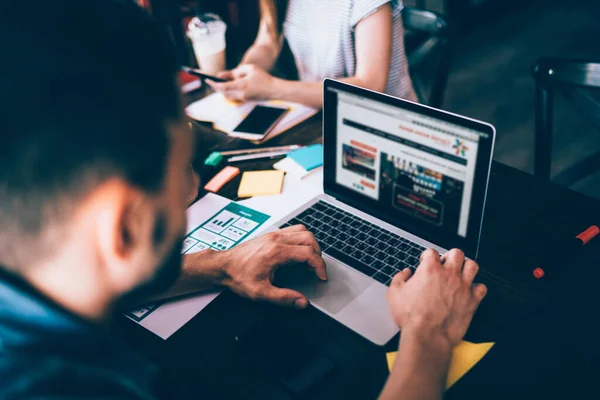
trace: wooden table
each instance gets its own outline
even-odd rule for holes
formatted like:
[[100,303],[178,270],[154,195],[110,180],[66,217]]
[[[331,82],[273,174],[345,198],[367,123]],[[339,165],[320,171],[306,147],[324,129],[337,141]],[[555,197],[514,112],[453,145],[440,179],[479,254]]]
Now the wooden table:
[[[372,344],[314,308],[298,312],[260,303],[253,303],[226,292],[165,342],[127,319],[122,321],[121,328],[131,344],[154,359],[173,379],[181,391],[193,398],[290,399],[290,395],[284,391],[264,372],[239,351],[233,338],[268,318],[274,318],[287,327],[297,332],[309,343],[327,355],[335,364],[335,373],[309,395],[311,399],[371,399],[377,396],[388,376],[384,353],[397,347],[397,338],[384,348]],[[557,240],[568,240],[592,223],[600,224],[599,202],[574,192],[536,180],[533,176],[494,162],[483,231],[480,266],[507,279],[529,297],[525,303],[506,304],[492,289],[478,312],[466,339],[474,341],[498,340],[516,330],[515,322],[520,315],[529,313],[551,290],[551,285],[532,279],[531,268],[541,261],[540,254],[548,253]],[[320,116],[315,116],[301,125],[269,142],[264,146],[318,143],[321,137]],[[247,142],[232,140],[206,126],[195,124],[195,130],[201,138],[198,161],[213,149],[234,149],[247,146]],[[490,398],[494,392],[483,394],[476,384],[470,386],[468,376],[460,386],[461,398]],[[236,164],[243,170],[270,169],[274,159]],[[600,246],[594,241],[587,252],[589,265],[600,264]],[[234,199],[240,179],[230,182],[218,194]],[[535,360],[528,360],[525,353],[513,355],[524,365],[535,364]],[[501,388],[507,386],[500,375]]]

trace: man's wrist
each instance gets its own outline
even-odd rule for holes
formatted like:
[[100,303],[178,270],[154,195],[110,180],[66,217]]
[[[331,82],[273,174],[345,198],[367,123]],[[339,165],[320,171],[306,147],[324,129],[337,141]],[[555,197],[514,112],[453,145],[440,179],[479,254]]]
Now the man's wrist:
[[425,348],[429,352],[438,354],[442,360],[444,357],[450,358],[453,346],[449,339],[442,332],[432,329],[408,328],[402,330],[400,344],[410,342],[408,343],[416,348]]
[[417,329],[402,329],[400,340],[400,344],[395,363],[380,399],[394,399],[402,397],[411,398],[441,399],[445,386],[452,353],[452,346],[449,340],[441,333],[435,333],[432,329],[422,333]]
[[404,374],[403,369],[410,371],[411,378],[416,385],[426,386],[435,393],[443,391],[444,389],[452,354],[452,343],[441,333],[436,333],[432,331],[426,332],[420,332],[416,330],[401,331],[399,351],[396,364],[400,363],[397,368],[394,368],[394,374]]
[[193,282],[195,278],[202,278],[202,280],[209,284],[222,286],[227,279],[229,275],[227,271],[229,263],[229,256],[227,251],[217,251],[210,249],[208,249],[201,252],[191,254],[186,257],[186,261],[182,273],[183,276]]

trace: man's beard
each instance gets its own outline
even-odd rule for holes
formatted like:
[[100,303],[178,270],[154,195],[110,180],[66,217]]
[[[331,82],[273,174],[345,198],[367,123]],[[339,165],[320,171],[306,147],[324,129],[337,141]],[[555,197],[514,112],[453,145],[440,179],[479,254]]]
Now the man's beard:
[[142,304],[152,296],[156,296],[170,288],[178,278],[181,272],[182,266],[182,256],[181,252],[183,240],[183,234],[175,242],[156,271],[153,277],[148,281],[135,288],[120,299],[118,309],[123,310],[121,306],[128,307]]
[[137,289],[143,291],[150,295],[155,295],[165,291],[173,285],[180,275],[182,267],[182,256],[181,252],[183,240],[183,237],[178,237],[174,244],[165,257],[164,261],[161,264],[156,271],[155,275],[147,282]]

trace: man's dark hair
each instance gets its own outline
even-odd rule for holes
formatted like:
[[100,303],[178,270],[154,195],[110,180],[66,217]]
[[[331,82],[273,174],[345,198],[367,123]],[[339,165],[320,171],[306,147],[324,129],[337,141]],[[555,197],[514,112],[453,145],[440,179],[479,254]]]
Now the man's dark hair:
[[176,121],[180,115],[179,90],[176,82],[177,62],[168,34],[132,0],[0,0],[0,264],[15,271],[45,254],[61,240],[61,224],[69,219],[75,205],[100,183],[113,177],[120,177],[133,185],[149,192],[157,191],[163,184],[169,151],[169,138],[166,128],[168,121]]

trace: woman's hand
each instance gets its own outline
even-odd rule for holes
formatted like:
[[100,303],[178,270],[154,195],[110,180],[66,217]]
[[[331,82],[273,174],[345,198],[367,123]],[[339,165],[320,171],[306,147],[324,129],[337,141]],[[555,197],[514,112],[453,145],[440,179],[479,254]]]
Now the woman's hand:
[[220,83],[208,80],[206,81],[214,90],[222,93],[229,100],[241,101],[257,99],[272,99],[277,97],[276,92],[277,82],[280,81],[261,68],[251,64],[244,64],[232,70],[220,72],[216,77],[228,80],[228,82]]

